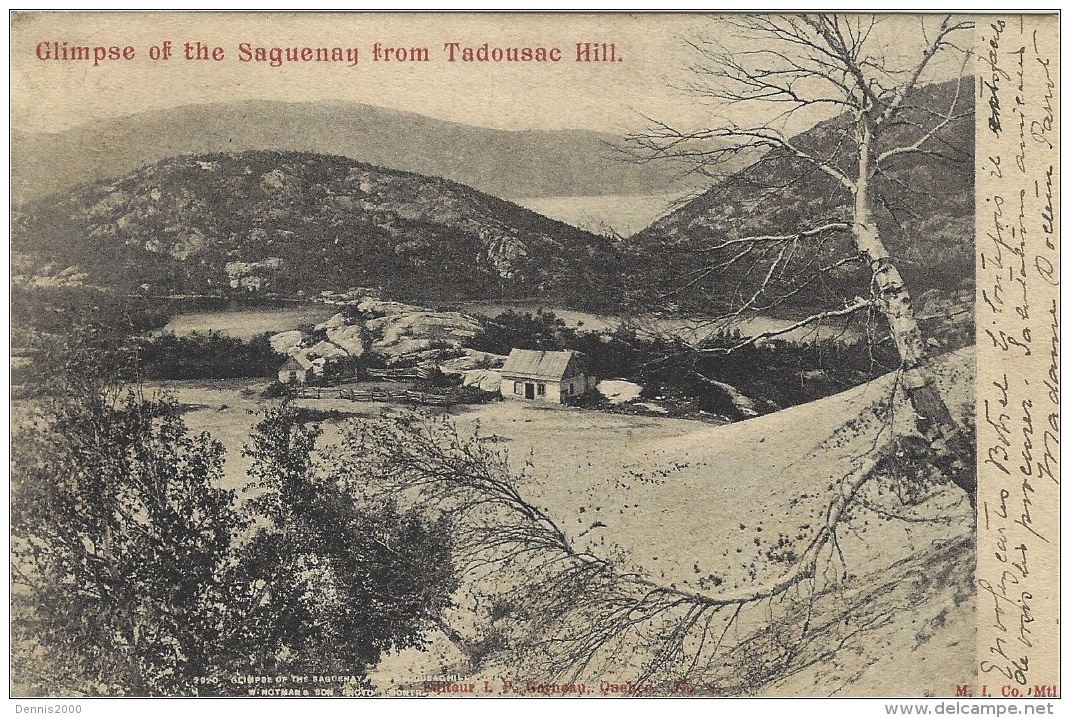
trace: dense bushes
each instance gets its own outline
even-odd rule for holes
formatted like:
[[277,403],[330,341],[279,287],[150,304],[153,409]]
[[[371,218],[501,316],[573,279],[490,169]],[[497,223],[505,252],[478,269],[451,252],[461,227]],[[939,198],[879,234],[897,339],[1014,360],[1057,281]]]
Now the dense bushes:
[[143,342],[140,351],[141,366],[145,377],[151,379],[217,379],[273,376],[284,359],[272,349],[268,334],[259,335],[247,341],[214,332],[202,334],[196,332],[186,336],[167,334]]
[[518,313],[511,309],[494,317],[476,315],[484,329],[483,333],[470,342],[469,346],[474,349],[499,354],[508,354],[512,348],[539,350],[560,350],[566,348],[576,340],[576,331],[567,327],[564,321],[552,312]]
[[170,319],[172,311],[167,302],[147,297],[129,297],[92,287],[78,285],[45,287],[24,283],[13,283],[10,290],[10,319],[13,331],[13,342],[16,347],[28,342],[33,333],[66,334],[91,326],[119,337],[164,327]]
[[146,399],[138,386],[118,380],[126,369],[108,365],[75,338],[67,347],[70,363],[46,367],[56,395],[39,403],[30,420],[13,433],[11,471],[12,687],[19,695],[188,695],[245,694],[254,687],[233,682],[236,675],[264,676],[270,686],[290,675],[342,675],[353,679],[328,688],[341,692],[367,686],[367,672],[386,652],[422,646],[457,586],[449,534],[441,519],[386,501],[370,501],[349,492],[327,458],[341,449],[320,444],[318,427],[304,425],[315,416],[286,405],[266,411],[245,448],[255,496],[239,503],[234,492],[223,488],[224,449],[206,433],[188,433],[174,399]]

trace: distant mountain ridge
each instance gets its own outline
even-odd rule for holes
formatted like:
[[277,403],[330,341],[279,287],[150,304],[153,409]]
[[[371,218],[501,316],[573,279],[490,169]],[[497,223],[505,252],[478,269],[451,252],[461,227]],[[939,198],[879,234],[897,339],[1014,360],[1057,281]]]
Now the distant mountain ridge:
[[14,276],[31,276],[46,271],[115,289],[166,294],[299,297],[356,287],[380,287],[407,298],[470,298],[536,296],[575,299],[586,294],[592,272],[607,262],[599,258],[612,251],[610,241],[448,180],[386,169],[338,156],[296,152],[251,151],[168,158],[117,178],[20,205],[13,214]]
[[11,141],[12,195],[16,202],[39,198],[83,184],[128,173],[139,166],[177,155],[254,150],[300,151],[343,156],[377,166],[449,179],[502,198],[664,194],[693,187],[693,180],[682,180],[675,168],[629,163],[614,149],[623,139],[614,135],[585,130],[511,131],[483,128],[365,104],[345,102],[294,103],[252,100],[243,102],[190,105],[114,118],[55,133],[12,132]]

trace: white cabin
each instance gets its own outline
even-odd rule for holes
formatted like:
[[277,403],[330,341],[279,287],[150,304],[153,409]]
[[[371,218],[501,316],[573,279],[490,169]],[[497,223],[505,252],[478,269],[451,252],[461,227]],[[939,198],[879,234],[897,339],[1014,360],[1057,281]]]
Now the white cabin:
[[584,394],[595,386],[597,380],[588,374],[581,353],[570,351],[548,351],[512,349],[501,371],[501,393],[504,398],[561,404]]

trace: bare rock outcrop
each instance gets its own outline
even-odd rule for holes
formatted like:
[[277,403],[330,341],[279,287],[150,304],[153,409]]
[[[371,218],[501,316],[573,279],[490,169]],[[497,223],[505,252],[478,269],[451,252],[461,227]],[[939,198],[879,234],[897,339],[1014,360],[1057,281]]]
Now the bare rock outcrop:
[[303,339],[303,334],[297,330],[292,330],[279,333],[272,336],[269,341],[273,350],[280,354],[291,354],[292,350],[300,346]]

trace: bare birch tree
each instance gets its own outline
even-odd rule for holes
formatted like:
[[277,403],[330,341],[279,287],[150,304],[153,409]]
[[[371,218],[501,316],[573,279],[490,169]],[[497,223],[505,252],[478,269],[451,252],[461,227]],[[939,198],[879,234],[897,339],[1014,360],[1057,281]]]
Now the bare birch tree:
[[[901,359],[902,381],[936,465],[974,501],[975,487],[973,451],[932,382],[927,344],[898,264],[882,236],[882,221],[894,221],[895,210],[880,187],[897,182],[888,170],[896,162],[920,154],[950,162],[963,160],[947,134],[954,124],[972,116],[972,78],[966,75],[972,23],[949,16],[918,21],[919,54],[903,56],[902,45],[887,46],[880,41],[882,18],[871,16],[820,15],[760,16],[731,17],[722,21],[746,49],[729,51],[713,39],[690,42],[700,60],[691,66],[691,90],[728,108],[735,116],[756,115],[763,119],[748,125],[729,120],[707,130],[685,131],[663,124],[628,138],[644,160],[671,158],[689,161],[695,170],[712,175],[746,153],[766,153],[766,158],[787,159],[804,170],[784,183],[815,182],[815,175],[827,179],[841,199],[827,203],[835,216],[800,217],[798,226],[786,234],[728,232],[696,250],[707,259],[678,280],[674,291],[696,286],[701,280],[734,272],[749,279],[718,318],[728,320],[775,309],[847,266],[862,266],[870,278],[870,296],[843,297],[842,303],[807,316],[784,327],[747,337],[741,343],[751,343],[863,311],[883,316]],[[827,124],[838,137],[789,136],[791,121],[830,110],[834,118]],[[956,79],[935,109],[916,98],[937,71],[948,72],[949,62]],[[699,351],[732,351],[722,346]]]
[[[863,311],[884,318],[902,361],[899,379],[920,434],[889,439],[882,432],[902,395],[896,392],[840,429],[817,453],[861,435],[860,424],[870,423],[859,450],[829,487],[829,499],[812,525],[767,577],[733,587],[660,581],[612,545],[596,546],[565,530],[559,520],[526,495],[523,475],[481,437],[462,438],[448,421],[407,416],[356,425],[347,437],[338,468],[355,491],[391,497],[443,516],[455,535],[454,556],[463,578],[470,614],[456,621],[441,617],[447,635],[468,656],[470,672],[505,670],[555,687],[591,676],[627,676],[626,693],[676,692],[679,679],[733,694],[751,693],[807,661],[823,661],[830,655],[827,644],[803,659],[813,620],[854,632],[866,630],[865,605],[874,601],[877,589],[857,601],[848,620],[816,616],[818,599],[845,585],[848,572],[838,536],[860,508],[891,519],[922,520],[908,511],[949,480],[974,499],[973,461],[969,427],[959,427],[942,397],[907,286],[881,235],[879,183],[888,164],[907,155],[948,151],[942,131],[966,114],[959,101],[971,90],[962,73],[943,113],[912,100],[936,58],[961,51],[954,43],[971,26],[947,17],[924,40],[924,50],[907,65],[893,68],[893,59],[870,45],[876,19],[828,16],[759,17],[729,19],[740,32],[762,36],[741,53],[719,52],[712,43],[694,43],[706,62],[695,67],[707,94],[734,104],[783,105],[781,117],[826,105],[836,109],[832,130],[843,137],[828,154],[818,155],[819,143],[795,139],[769,121],[682,133],[666,125],[632,139],[651,157],[684,157],[711,174],[718,163],[759,149],[803,162],[806,175],[787,178],[799,182],[820,174],[835,186],[837,216],[825,213],[785,234],[740,233],[717,238],[699,251],[710,259],[676,287],[696,286],[703,278],[744,265],[740,275],[756,279],[720,317],[731,320],[781,305],[844,266],[859,265],[871,280],[869,296],[848,297],[785,328],[739,339],[737,346]],[[886,485],[899,503],[891,509],[872,500]],[[731,351],[733,347],[700,347],[700,351]],[[956,550],[968,537],[938,550]]]

